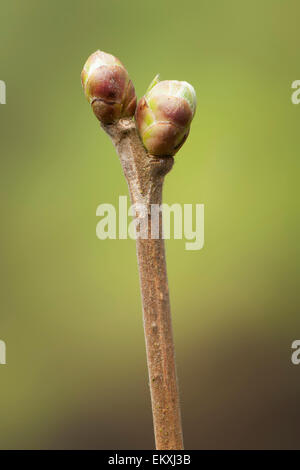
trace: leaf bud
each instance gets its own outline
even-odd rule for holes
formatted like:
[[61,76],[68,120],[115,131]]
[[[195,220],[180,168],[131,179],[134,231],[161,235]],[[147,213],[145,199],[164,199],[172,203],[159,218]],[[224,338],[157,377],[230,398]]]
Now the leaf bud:
[[95,115],[104,124],[110,124],[122,118],[129,118],[133,116],[136,108],[136,97],[134,87],[123,64],[118,59],[112,55],[98,50],[89,57],[85,64],[81,74],[82,85],[86,96],[92,107]]
[[147,151],[152,155],[157,156],[173,156],[181,147],[185,141],[189,133],[190,125],[195,113],[196,107],[196,96],[194,88],[188,82],[171,80],[160,81],[157,75],[149,87],[145,95],[139,102],[136,110],[135,117],[140,136]]

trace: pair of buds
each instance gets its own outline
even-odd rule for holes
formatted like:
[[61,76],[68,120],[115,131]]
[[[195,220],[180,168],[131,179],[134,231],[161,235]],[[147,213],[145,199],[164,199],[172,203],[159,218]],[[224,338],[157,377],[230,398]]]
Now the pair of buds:
[[149,154],[156,156],[173,156],[178,151],[185,141],[189,133],[190,125],[196,111],[196,96],[194,88],[188,83],[173,80],[159,81],[158,75],[153,80],[146,93],[137,104],[134,87],[123,64],[114,56],[98,50],[88,58],[81,75],[82,83],[85,94],[93,109],[94,113],[101,123],[105,125],[111,124],[123,118],[130,118],[135,115],[136,124],[142,141]]

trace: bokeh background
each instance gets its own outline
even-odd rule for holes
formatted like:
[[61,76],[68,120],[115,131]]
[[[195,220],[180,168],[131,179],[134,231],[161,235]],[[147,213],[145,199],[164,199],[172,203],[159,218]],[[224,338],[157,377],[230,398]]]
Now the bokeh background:
[[0,77],[7,84],[7,105],[0,105],[0,194],[1,216],[0,245],[0,338],[7,343],[7,366],[0,366],[0,448],[146,449],[154,446],[134,240],[97,240],[96,235],[96,207],[103,202],[117,204],[119,195],[127,195],[126,184],[111,142],[100,129],[81,90],[80,73],[87,56],[99,48],[118,56],[126,65],[140,98],[156,72],[164,79],[188,80],[195,86],[199,105],[188,140],[176,158],[176,164],[165,183],[165,203],[205,203],[205,248],[199,252],[185,251],[185,241],[167,241],[167,256],[186,449],[300,448],[300,368],[291,364],[291,342],[300,338],[299,297],[299,152],[300,106],[291,104],[291,83],[300,78],[299,51],[299,25],[300,3],[296,0],[218,0],[154,0],[145,3],[138,0],[50,0],[1,0]]

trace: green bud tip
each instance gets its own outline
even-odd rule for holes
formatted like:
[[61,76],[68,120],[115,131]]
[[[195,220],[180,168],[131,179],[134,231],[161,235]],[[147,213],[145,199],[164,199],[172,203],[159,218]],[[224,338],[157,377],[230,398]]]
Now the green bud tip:
[[160,81],[158,74],[151,83],[145,95],[139,102],[136,110],[135,117],[138,129],[142,140],[145,147],[151,155],[158,156],[173,156],[181,147],[185,141],[189,133],[191,122],[195,114],[196,108],[196,96],[194,88],[189,83],[172,80]]
[[85,64],[81,74],[81,81],[86,96],[93,109],[96,116],[103,124],[110,124],[122,118],[128,117],[129,118],[133,116],[136,108],[136,97],[134,87],[123,64],[118,59],[112,55],[98,50],[89,57]]

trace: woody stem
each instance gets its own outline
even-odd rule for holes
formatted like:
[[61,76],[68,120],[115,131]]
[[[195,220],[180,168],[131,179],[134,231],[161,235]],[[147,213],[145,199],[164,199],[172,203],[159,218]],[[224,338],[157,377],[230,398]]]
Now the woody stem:
[[[183,449],[183,444],[180,406],[176,370],[172,326],[164,242],[162,235],[162,216],[159,214],[158,227],[154,227],[151,218],[151,205],[162,203],[162,190],[164,177],[173,166],[173,157],[167,157],[158,158],[147,154],[139,138],[134,122],[128,119],[124,119],[115,124],[103,127],[111,138],[119,155],[125,176],[127,180],[132,203],[143,206],[146,210],[143,216],[147,223],[147,229],[146,236],[137,238],[137,253],[142,301],[147,360],[151,396],[156,450],[178,450]],[[153,239],[152,227],[157,237]]]

